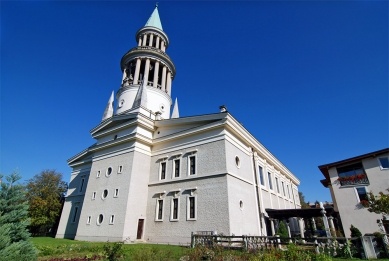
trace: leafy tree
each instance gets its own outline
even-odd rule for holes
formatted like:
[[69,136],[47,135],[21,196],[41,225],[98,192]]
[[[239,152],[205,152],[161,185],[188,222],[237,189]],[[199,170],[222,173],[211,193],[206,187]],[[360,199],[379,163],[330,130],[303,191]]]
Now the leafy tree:
[[11,260],[25,261],[36,260],[37,258],[37,253],[31,242],[28,240],[30,236],[27,227],[29,223],[28,214],[28,203],[25,199],[25,190],[24,186],[14,183],[22,178],[15,170],[11,175],[6,177],[8,184],[1,181],[4,176],[0,174],[0,252],[0,261]]
[[57,172],[54,170],[43,170],[41,173],[37,174],[29,180],[26,187],[27,191],[26,197],[29,202],[29,216],[31,219],[31,223],[30,227],[32,232],[39,234],[45,234],[52,229],[55,234],[56,225],[58,225],[59,218],[61,213],[64,200],[65,193],[67,190],[67,183],[62,180],[62,174]]
[[[367,207],[367,210],[374,213],[381,214],[386,216],[389,215],[389,194],[384,194],[383,192],[379,192],[378,195],[374,195],[373,192],[368,192],[367,195],[367,200],[362,200],[360,203],[365,207]],[[389,188],[386,190],[389,191]]]
[[310,208],[310,207],[305,201],[305,197],[302,192],[298,192],[299,196],[300,204],[301,204],[301,208],[305,209],[306,208]]
[[362,235],[359,229],[355,227],[352,225],[351,225],[350,229],[351,233],[351,237],[358,237],[358,238],[362,236]]

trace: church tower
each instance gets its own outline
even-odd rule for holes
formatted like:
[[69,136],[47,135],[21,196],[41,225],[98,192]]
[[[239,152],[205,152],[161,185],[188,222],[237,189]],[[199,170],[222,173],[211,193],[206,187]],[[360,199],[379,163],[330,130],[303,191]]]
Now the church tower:
[[123,114],[135,111],[141,107],[159,115],[164,119],[170,119],[170,109],[172,105],[171,92],[172,84],[176,71],[175,67],[170,57],[166,54],[166,50],[169,44],[169,39],[167,35],[163,30],[158,11],[158,6],[156,5],[155,9],[145,25],[136,34],[136,40],[138,45],[127,52],[121,59],[121,68],[123,75],[121,86],[116,95],[117,102],[116,114]]

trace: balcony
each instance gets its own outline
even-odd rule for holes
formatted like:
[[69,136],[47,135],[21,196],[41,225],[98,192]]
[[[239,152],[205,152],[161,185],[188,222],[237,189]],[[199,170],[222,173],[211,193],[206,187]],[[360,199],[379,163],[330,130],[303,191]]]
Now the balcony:
[[341,186],[352,186],[365,185],[369,185],[369,181],[366,174],[357,174],[359,175],[347,176],[343,177],[339,177],[338,180]]

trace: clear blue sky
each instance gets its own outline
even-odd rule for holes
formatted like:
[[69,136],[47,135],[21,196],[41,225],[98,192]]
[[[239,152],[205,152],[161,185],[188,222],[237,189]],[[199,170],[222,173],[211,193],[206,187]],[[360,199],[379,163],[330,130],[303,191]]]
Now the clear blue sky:
[[[323,177],[317,166],[389,147],[388,34],[388,1],[252,1],[248,2],[224,1],[159,1],[159,12],[164,30],[168,35],[171,43],[167,51],[178,69],[172,85],[173,98],[178,97],[181,117],[218,112],[218,106],[225,104],[232,115],[238,120],[301,180],[300,188],[308,200],[331,201],[330,193],[319,182]],[[0,173],[9,174],[17,167],[25,180],[45,169],[55,169],[64,174],[64,180],[69,181],[71,169],[67,165],[66,160],[94,143],[88,131],[99,124],[111,91],[118,91],[121,81],[120,58],[136,44],[134,33],[146,23],[153,10],[155,2],[99,1],[1,1],[1,160]]]

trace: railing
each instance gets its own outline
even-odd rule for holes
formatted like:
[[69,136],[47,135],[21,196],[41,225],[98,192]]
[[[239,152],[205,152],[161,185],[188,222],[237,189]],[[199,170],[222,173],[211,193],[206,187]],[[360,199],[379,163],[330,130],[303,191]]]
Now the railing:
[[362,178],[358,178],[354,176],[350,176],[352,177],[348,177],[341,179],[343,178],[339,178],[338,181],[339,181],[341,186],[356,185],[369,185],[369,181],[367,177]]

